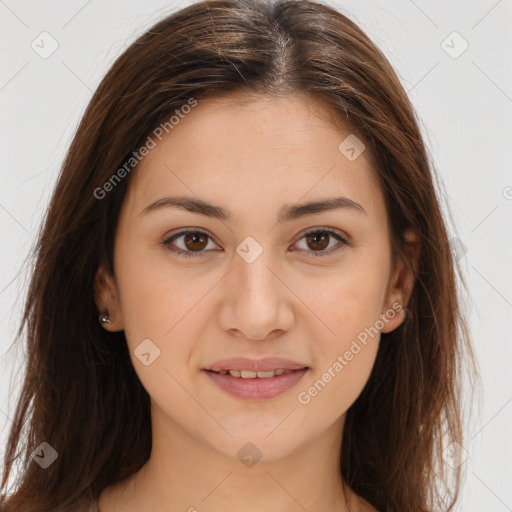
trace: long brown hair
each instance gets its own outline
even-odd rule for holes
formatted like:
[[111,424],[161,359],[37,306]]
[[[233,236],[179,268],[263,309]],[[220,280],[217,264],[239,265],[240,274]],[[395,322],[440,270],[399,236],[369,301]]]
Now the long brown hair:
[[[123,332],[109,333],[99,325],[93,290],[94,275],[101,264],[112,273],[113,243],[119,211],[132,175],[127,167],[122,179],[112,181],[113,174],[126,163],[161,123],[187,103],[234,92],[248,92],[266,95],[307,94],[328,106],[339,126],[351,128],[370,150],[388,207],[394,260],[407,254],[403,233],[410,226],[421,235],[421,251],[406,321],[391,333],[383,333],[375,365],[366,387],[347,413],[343,436],[340,473],[348,485],[380,511],[418,512],[453,509],[461,481],[460,466],[451,472],[441,454],[450,442],[462,446],[461,375],[465,367],[475,370],[466,318],[457,286],[456,273],[467,290],[458,262],[453,253],[438,198],[442,188],[424,144],[413,107],[388,60],[355,23],[329,5],[311,0],[213,0],[195,3],[164,18],[129,46],[106,74],[87,107],[68,152],[38,238],[33,272],[17,339],[25,338],[27,360],[22,389],[9,433],[2,484],[4,490],[18,464],[15,492],[1,496],[1,512],[69,511],[97,499],[102,489],[133,474],[148,460],[151,450],[150,401],[132,366]],[[45,441],[58,453],[57,461],[44,470],[32,460],[31,453]]]

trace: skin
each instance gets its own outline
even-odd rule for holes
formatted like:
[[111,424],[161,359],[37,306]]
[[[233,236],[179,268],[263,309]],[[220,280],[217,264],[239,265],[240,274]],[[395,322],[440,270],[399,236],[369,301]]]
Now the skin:
[[[345,511],[338,461],[346,412],[366,384],[377,354],[381,334],[375,335],[307,405],[299,402],[298,393],[309,389],[350,347],[354,340],[397,303],[405,307],[414,283],[414,275],[401,263],[392,269],[388,219],[383,196],[370,163],[369,147],[352,162],[337,149],[348,134],[328,122],[329,112],[319,102],[297,95],[276,99],[234,94],[200,102],[145,158],[135,172],[119,218],[114,249],[114,277],[99,269],[95,284],[97,308],[108,311],[112,322],[104,327],[110,331],[124,330],[135,370],[151,398],[153,448],[148,463],[130,479],[105,489],[98,500],[101,512],[169,511],[234,512]],[[202,369],[222,358],[240,355],[257,358],[276,354],[302,363],[311,369],[296,386],[273,399],[247,401],[230,396],[213,384]],[[140,212],[152,202],[169,195],[188,195],[231,210],[234,219],[228,222],[173,208],[162,208],[142,216]],[[362,205],[366,215],[345,207],[277,224],[277,215],[284,206],[336,196],[345,196]],[[190,259],[173,253],[161,243],[181,230],[197,228],[209,235],[204,243],[185,243],[185,235],[173,241],[175,247],[204,252]],[[303,235],[307,229],[329,227],[352,243],[323,257],[314,256],[340,247],[339,241],[331,236],[323,249]],[[160,355],[148,366],[143,365],[133,352],[143,339],[150,339],[160,350]],[[264,250],[252,264],[237,255],[236,247],[250,235]],[[236,454],[249,441],[261,451],[261,459],[251,467],[245,467]],[[376,510],[350,491],[351,510],[358,512]],[[378,331],[391,332],[403,322],[405,315],[397,313]],[[408,231],[407,237],[413,247],[418,236]]]

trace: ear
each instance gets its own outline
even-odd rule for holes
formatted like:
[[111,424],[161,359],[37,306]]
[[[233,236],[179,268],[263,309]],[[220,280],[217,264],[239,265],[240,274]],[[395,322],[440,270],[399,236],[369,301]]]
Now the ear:
[[114,332],[123,330],[124,326],[118,295],[116,283],[113,276],[105,270],[103,266],[100,266],[96,273],[93,284],[95,303],[98,309],[98,318],[107,312],[111,323],[102,323],[101,325],[110,332]]
[[[391,332],[401,325],[406,317],[405,311],[415,284],[418,268],[418,264],[421,251],[421,244],[419,234],[411,228],[404,231],[403,240],[403,248],[405,255],[405,261],[400,257],[389,281],[384,310],[380,313],[388,318],[381,332]],[[391,311],[393,311],[393,316],[391,317]]]

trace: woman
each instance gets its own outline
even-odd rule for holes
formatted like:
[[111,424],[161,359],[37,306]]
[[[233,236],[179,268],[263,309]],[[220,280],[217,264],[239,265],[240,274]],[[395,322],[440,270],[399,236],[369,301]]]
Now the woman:
[[[3,494],[1,512],[98,510],[102,512],[183,510],[194,511],[414,511],[451,510],[456,502],[462,465],[444,461],[443,452],[462,446],[459,373],[471,356],[470,340],[456,287],[457,262],[452,256],[431,168],[413,108],[391,65],[357,25],[329,6],[308,0],[248,1],[216,0],[191,5],[157,23],[120,55],[93,96],[70,147],[40,235],[35,266],[20,333],[26,328],[28,359],[25,381],[8,441],[2,487],[12,475],[14,461],[23,464],[13,492]],[[21,437],[25,421],[29,427],[27,441]]]

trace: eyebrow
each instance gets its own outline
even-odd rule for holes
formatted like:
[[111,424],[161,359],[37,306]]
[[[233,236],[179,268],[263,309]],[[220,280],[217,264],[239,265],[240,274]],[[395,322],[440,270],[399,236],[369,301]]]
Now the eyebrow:
[[[173,196],[159,199],[146,206],[140,213],[141,216],[165,208],[176,208],[223,221],[231,221],[233,217],[231,212],[219,206],[214,205],[197,198],[182,196]],[[341,208],[346,208],[367,215],[366,210],[358,203],[346,197],[335,197],[324,200],[283,207],[278,217],[278,223],[285,223],[306,216]]]

